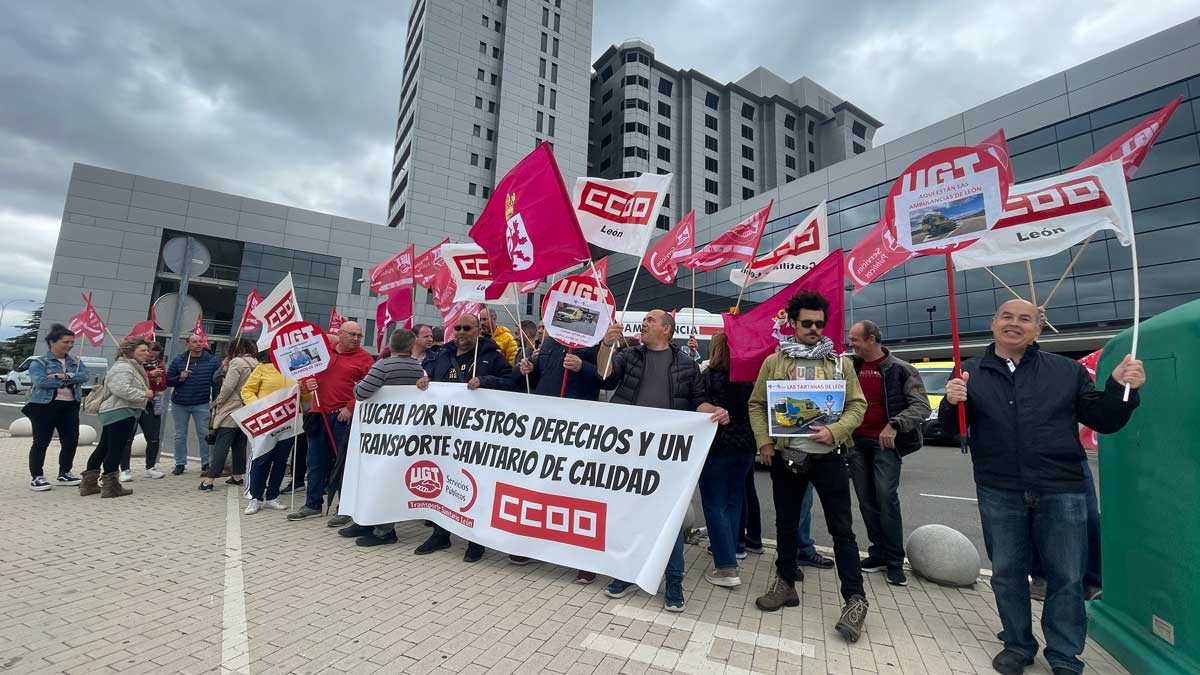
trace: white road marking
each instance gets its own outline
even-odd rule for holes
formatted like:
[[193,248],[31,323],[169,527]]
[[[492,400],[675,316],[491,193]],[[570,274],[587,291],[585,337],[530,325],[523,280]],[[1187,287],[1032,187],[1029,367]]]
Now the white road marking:
[[25,404],[13,403],[0,402],[0,406],[11,407],[19,408],[24,407]]
[[618,638],[591,633],[581,643],[582,648],[596,650],[656,667],[696,675],[723,674],[730,675],[758,675],[757,673],[709,660],[708,653],[716,638],[720,638],[787,652],[800,656],[815,657],[815,650],[812,645],[788,639],[762,635],[753,632],[702,622],[676,614],[635,608],[623,605],[601,610],[614,615],[686,631],[692,633],[682,652],[664,648],[656,648],[623,638]]
[[976,498],[963,497],[932,494],[920,493],[920,496],[934,498],[967,501],[973,502],[977,502]]
[[240,534],[240,491],[227,489],[227,506],[224,584],[221,651],[221,675],[250,675],[250,662],[245,605],[244,581],[242,565],[242,546]]

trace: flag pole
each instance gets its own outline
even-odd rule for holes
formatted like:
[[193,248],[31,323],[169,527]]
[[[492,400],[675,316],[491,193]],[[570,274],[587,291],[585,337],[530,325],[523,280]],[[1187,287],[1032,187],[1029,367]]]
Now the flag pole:
[[[1020,295],[999,277],[987,265],[982,268],[986,271],[997,281],[1014,296],[1015,299],[1021,300],[1025,299]],[[1051,323],[1047,319],[1043,319],[1047,327],[1051,328],[1055,333],[1059,333],[1058,329]]]
[[694,266],[691,270],[691,309],[692,329],[696,328],[695,308],[696,302],[696,280],[695,282],[696,272]]
[[1026,259],[1025,263],[1030,287],[1031,299],[1032,304],[1036,307],[1038,306],[1036,295],[1035,283],[1030,260]]
[[1052,289],[1044,301],[1044,305],[1048,305],[1052,297],[1064,281],[1066,277],[1070,272],[1087,247],[1090,242],[1092,235],[1090,235],[1084,241],[1080,249],[1072,259],[1064,271],[1062,275],[1056,284]]
[[[521,326],[520,315],[521,317],[520,300],[519,295],[517,295],[515,302],[516,316],[514,320],[516,324],[515,329],[520,337],[521,353],[522,360],[526,360],[526,339]],[[525,374],[524,377],[526,385],[527,394],[531,394],[531,388],[528,374]],[[505,309],[508,313],[507,307],[503,305]]]
[[[735,306],[734,311],[735,316],[740,312],[740,304],[748,282],[750,269],[750,263],[747,263],[746,272],[743,276],[743,280]],[[757,254],[757,249],[756,247],[755,258]]]
[[[945,257],[949,304],[954,370],[954,375],[958,378],[962,378],[959,330],[957,323],[957,311],[954,281],[954,272],[950,253],[946,253]],[[966,406],[961,402],[957,407],[960,436],[960,446],[962,453],[966,454],[969,450],[966,420]]]
[[[1133,331],[1130,358],[1136,359],[1139,338],[1140,322],[1140,292],[1137,255],[1136,250],[1136,237],[1131,235],[1131,257],[1133,280]],[[1130,394],[1130,385],[1126,382],[1122,400],[1127,402]]]
[[296,397],[296,420],[294,423],[298,425],[298,432],[293,438],[291,457],[292,479],[291,483],[292,487],[290,491],[290,512],[295,511],[296,473],[296,462],[298,438],[303,432],[303,414],[300,388],[298,385]]
[[[471,374],[471,379],[474,379],[476,375],[476,369],[480,344],[480,340],[482,335],[481,327],[476,339],[476,343],[473,356],[473,360]],[[476,315],[477,321],[477,329],[481,321],[481,316],[483,311],[487,311],[486,305],[481,303]]]

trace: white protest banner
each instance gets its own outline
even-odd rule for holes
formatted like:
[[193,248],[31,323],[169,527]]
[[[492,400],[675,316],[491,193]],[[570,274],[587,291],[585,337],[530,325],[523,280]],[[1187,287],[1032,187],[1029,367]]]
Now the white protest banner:
[[610,180],[588,177],[578,177],[572,192],[572,201],[581,229],[587,242],[605,249],[642,257],[655,231],[657,216],[667,195],[673,176],[669,174],[643,174],[637,177]]
[[251,460],[255,459],[273,449],[279,441],[296,436],[303,431],[299,410],[299,387],[295,383],[291,386],[283,388],[257,400],[233,412],[231,416],[248,438]]
[[[829,255],[829,244],[826,200],[822,202],[792,230],[772,251],[755,259],[749,266],[731,269],[729,281],[739,286],[761,283],[789,284],[805,274]],[[747,281],[747,268],[750,277]]]
[[313,377],[327,369],[330,364],[330,345],[327,333],[318,326],[309,322],[294,322],[280,328],[272,339],[270,356],[273,364],[284,377],[298,381],[307,378]]
[[509,284],[500,298],[492,301],[485,301],[485,291],[493,282],[487,256],[481,247],[474,244],[455,244],[451,243],[440,246],[440,253],[455,285],[454,303],[465,302],[505,304],[518,304],[517,284]]
[[1131,244],[1134,234],[1126,180],[1121,162],[1112,161],[1064,174],[1013,186],[1005,206],[1004,216],[995,227],[970,246],[950,254],[955,268],[961,270],[1048,257],[1066,250],[1102,230],[1113,230],[1123,247]]
[[769,434],[773,437],[806,437],[812,435],[811,424],[828,425],[839,420],[845,404],[846,384],[844,380],[786,380],[767,382],[767,397]]
[[257,341],[257,347],[260,351],[268,348],[275,333],[284,325],[302,320],[294,290],[291,274],[290,273],[272,290],[270,294],[251,310],[253,317],[262,324],[262,328]]
[[386,386],[354,409],[339,511],[364,524],[428,519],[469,540],[499,551],[629,580],[651,593],[656,592],[717,427],[707,414],[567,399],[554,400],[551,413],[545,397],[481,389],[470,392],[456,384],[432,383],[425,392],[410,386]]

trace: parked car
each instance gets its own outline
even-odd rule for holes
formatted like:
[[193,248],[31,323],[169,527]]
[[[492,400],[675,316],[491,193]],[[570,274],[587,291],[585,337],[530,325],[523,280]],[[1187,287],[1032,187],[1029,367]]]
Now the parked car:
[[[4,381],[5,392],[9,394],[17,394],[27,390],[31,387],[31,383],[28,371],[34,357],[29,357],[5,376]],[[81,359],[88,369],[89,377],[88,381],[82,385],[82,393],[85,397],[97,383],[103,381],[109,364],[108,359],[96,356],[82,356]]]
[[953,361],[935,361],[931,362],[917,362],[911,363],[921,375],[925,386],[931,410],[930,416],[923,425],[923,436],[926,443],[932,445],[954,445],[958,442],[956,436],[944,432],[938,420],[938,408],[945,394],[946,384],[952,375],[954,366]]

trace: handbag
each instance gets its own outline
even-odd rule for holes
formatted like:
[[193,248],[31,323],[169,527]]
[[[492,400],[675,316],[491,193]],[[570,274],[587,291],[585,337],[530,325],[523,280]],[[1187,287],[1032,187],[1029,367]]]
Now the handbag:
[[106,385],[102,382],[96,384],[82,402],[82,411],[87,414],[96,415],[105,399],[108,397]]

